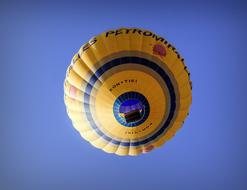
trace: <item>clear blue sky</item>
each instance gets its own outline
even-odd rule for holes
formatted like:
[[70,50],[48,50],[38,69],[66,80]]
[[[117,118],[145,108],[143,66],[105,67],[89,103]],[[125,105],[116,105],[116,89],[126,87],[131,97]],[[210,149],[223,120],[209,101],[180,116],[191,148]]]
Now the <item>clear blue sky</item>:
[[[130,190],[134,189],[177,190],[220,190],[247,190],[247,135],[246,115],[247,79],[246,75],[247,65],[246,59],[247,29],[247,3],[239,1],[194,1],[138,1],[132,3],[128,1],[95,1],[61,2],[42,1],[38,3],[22,1],[0,1],[0,79],[1,83],[0,114],[0,190],[7,190],[51,190],[56,189],[65,190],[70,189],[77,190]],[[148,154],[137,157],[120,157],[106,153],[93,147],[81,138],[72,126],[66,112],[63,100],[63,83],[66,69],[73,55],[79,47],[93,36],[106,30],[123,26],[128,27],[139,27],[149,29],[164,37],[176,47],[183,56],[190,71],[193,83],[193,102],[190,114],[183,127],[172,140],[163,147]]]

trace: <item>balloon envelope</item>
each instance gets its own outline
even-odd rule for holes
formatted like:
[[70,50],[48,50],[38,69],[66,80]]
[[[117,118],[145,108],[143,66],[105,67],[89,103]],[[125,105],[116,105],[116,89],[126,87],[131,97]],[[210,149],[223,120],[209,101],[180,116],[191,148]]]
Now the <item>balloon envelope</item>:
[[93,38],[87,43],[80,48],[79,52],[75,54],[67,71],[64,86],[64,96],[67,112],[76,130],[80,133],[82,137],[88,141],[94,146],[103,150],[109,153],[114,153],[120,155],[138,155],[141,153],[146,153],[162,145],[173,136],[182,125],[189,112],[189,108],[192,101],[190,74],[181,56],[172,45],[163,38],[150,31],[136,28],[119,28],[121,29],[107,31]]

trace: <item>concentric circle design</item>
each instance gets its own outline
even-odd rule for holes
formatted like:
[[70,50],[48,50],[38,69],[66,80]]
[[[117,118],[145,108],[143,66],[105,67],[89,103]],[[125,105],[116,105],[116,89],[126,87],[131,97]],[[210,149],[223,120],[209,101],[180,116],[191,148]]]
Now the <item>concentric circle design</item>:
[[85,139],[91,143],[92,145],[109,153],[114,153],[120,155],[137,155],[141,153],[146,153],[163,144],[172,137],[184,122],[189,110],[192,101],[191,92],[191,83],[188,70],[176,49],[163,38],[149,31],[136,28],[122,28],[117,30],[111,30],[101,34],[93,38],[80,49],[78,54],[73,57],[72,62],[67,71],[66,78],[64,83],[65,101],[67,112],[72,121],[73,125],[81,135]]
[[[137,146],[145,144],[159,137],[165,130],[169,125],[171,121],[173,118],[176,107],[176,97],[172,83],[167,73],[156,64],[155,63],[143,58],[137,57],[122,57],[113,60],[107,63],[102,67],[104,68],[100,68],[93,74],[86,87],[86,92],[84,95],[84,106],[86,113],[87,120],[88,120],[92,128],[95,129],[96,133],[107,141],[112,143],[116,145],[120,145],[128,147],[129,146]],[[114,67],[116,67],[123,64],[127,64],[129,63],[133,63],[143,65],[153,70],[159,74],[160,76],[165,82],[169,90],[170,102],[171,105],[168,117],[166,121],[159,131],[148,138],[145,139],[141,141],[133,142],[128,142],[120,141],[114,138],[108,136],[100,130],[100,129],[95,122],[92,116],[93,115],[90,109],[90,95],[93,88],[99,77],[105,72],[106,72]]]
[[137,126],[141,124],[146,120],[149,115],[150,110],[148,101],[146,99],[143,95],[137,92],[131,91],[132,92],[127,92],[121,95],[116,99],[114,104],[113,107],[113,112],[116,119],[120,124],[125,126],[128,127],[133,127]]

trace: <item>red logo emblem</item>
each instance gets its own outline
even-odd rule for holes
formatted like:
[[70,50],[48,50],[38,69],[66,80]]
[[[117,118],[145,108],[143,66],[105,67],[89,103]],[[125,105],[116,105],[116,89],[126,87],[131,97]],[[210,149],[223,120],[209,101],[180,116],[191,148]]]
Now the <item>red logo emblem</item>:
[[70,86],[69,92],[72,97],[74,98],[76,95],[77,90],[74,86]]
[[160,44],[157,44],[153,46],[153,54],[161,56],[166,56],[166,50],[164,45]]
[[149,147],[144,147],[143,152],[143,153],[147,153],[154,149],[154,146],[152,145],[147,146]]

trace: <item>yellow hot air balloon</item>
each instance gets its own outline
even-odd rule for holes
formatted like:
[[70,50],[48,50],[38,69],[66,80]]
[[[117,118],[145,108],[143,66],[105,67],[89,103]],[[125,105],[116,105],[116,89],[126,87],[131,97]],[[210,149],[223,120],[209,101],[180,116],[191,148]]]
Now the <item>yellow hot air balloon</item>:
[[182,58],[175,48],[163,38],[150,31],[136,28],[122,28],[115,30],[110,30],[92,38],[89,42],[82,46],[77,54],[75,54],[67,71],[64,86],[64,96],[67,113],[72,121],[73,125],[83,138],[90,142],[94,146],[103,150],[109,153],[114,153],[118,155],[137,155],[148,152],[162,145],[173,136],[182,125],[189,112],[189,108],[192,101],[192,96],[190,76],[189,72]]

